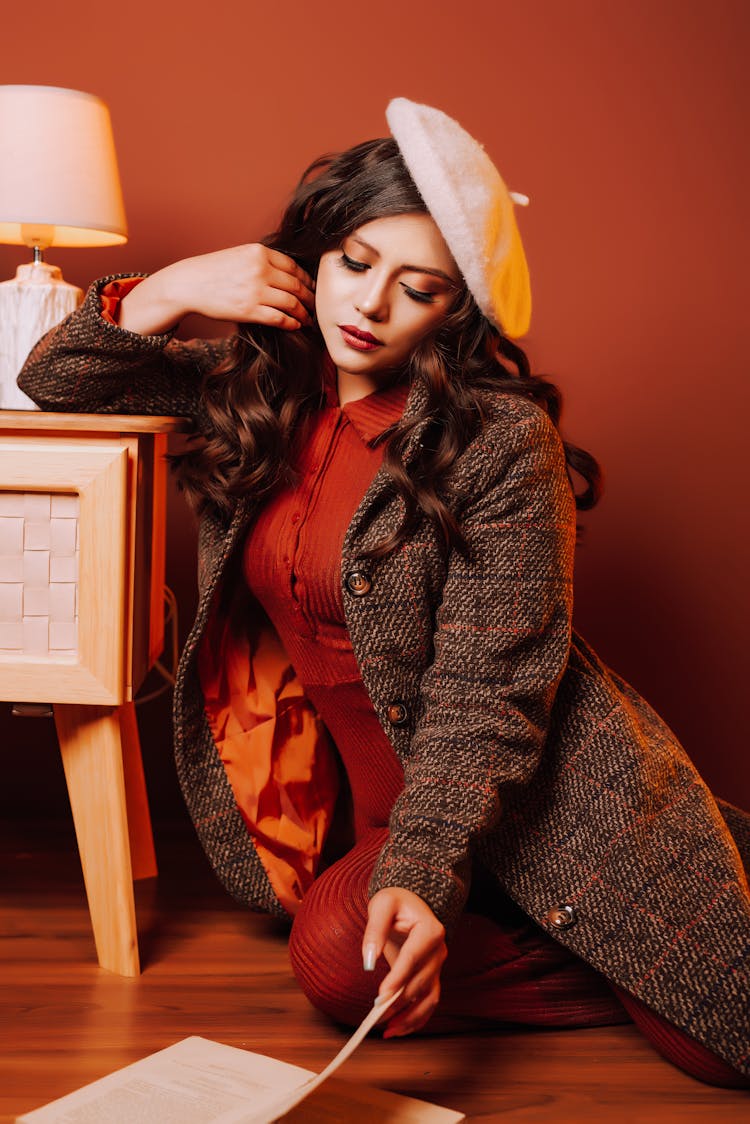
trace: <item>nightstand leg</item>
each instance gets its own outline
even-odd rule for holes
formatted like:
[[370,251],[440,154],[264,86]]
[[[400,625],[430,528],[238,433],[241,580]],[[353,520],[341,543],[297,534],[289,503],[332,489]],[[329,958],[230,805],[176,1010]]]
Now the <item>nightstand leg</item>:
[[98,959],[101,967],[125,976],[140,974],[123,764],[123,748],[118,708],[89,705],[54,704],[54,713],[82,866]]
[[158,872],[153,839],[153,835],[137,725],[135,705],[131,702],[120,705],[119,713],[131,862],[133,877],[136,881],[156,876]]

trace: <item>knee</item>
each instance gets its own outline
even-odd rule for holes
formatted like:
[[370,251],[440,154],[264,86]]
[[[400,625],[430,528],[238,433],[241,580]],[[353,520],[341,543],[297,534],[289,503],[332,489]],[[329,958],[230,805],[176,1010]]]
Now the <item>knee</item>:
[[305,896],[292,926],[289,947],[292,970],[305,995],[314,1006],[335,1020],[351,1025],[358,1024],[372,1005],[385,971],[381,965],[379,971],[364,973],[361,946],[367,918],[367,902],[351,896],[344,898],[331,893],[324,875],[313,884]]

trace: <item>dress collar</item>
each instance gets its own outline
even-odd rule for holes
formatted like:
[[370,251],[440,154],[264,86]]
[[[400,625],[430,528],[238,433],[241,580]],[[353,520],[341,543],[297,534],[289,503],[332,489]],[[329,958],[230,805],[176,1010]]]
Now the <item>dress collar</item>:
[[[409,386],[405,383],[398,383],[373,392],[365,397],[346,404],[341,410],[364,443],[373,446],[386,430],[401,418],[409,395]],[[336,384],[336,369],[330,357],[326,356],[323,367],[323,381],[327,407],[339,408]]]

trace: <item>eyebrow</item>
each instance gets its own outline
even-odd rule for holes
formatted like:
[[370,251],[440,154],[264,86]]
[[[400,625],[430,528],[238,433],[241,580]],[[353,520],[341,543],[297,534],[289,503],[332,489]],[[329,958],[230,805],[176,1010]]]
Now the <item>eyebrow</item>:
[[[452,277],[441,270],[417,265],[404,264],[400,267],[400,271],[407,271],[423,273],[437,277],[446,281],[451,285],[455,287],[456,283]],[[360,237],[356,235],[350,235],[351,240],[356,242],[364,248],[379,256],[379,251]]]

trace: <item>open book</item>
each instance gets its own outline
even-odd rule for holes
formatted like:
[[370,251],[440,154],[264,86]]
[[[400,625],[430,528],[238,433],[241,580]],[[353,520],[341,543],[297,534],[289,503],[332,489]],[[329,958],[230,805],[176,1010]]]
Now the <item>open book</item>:
[[158,1124],[179,1120],[179,1124],[266,1124],[279,1119],[301,1122],[356,1122],[362,1124],[451,1124],[465,1119],[464,1115],[420,1100],[328,1078],[346,1060],[397,996],[393,996],[385,1005],[375,1005],[339,1053],[320,1074],[255,1053],[194,1036],[182,1040],[36,1110],[17,1118],[17,1124]]

